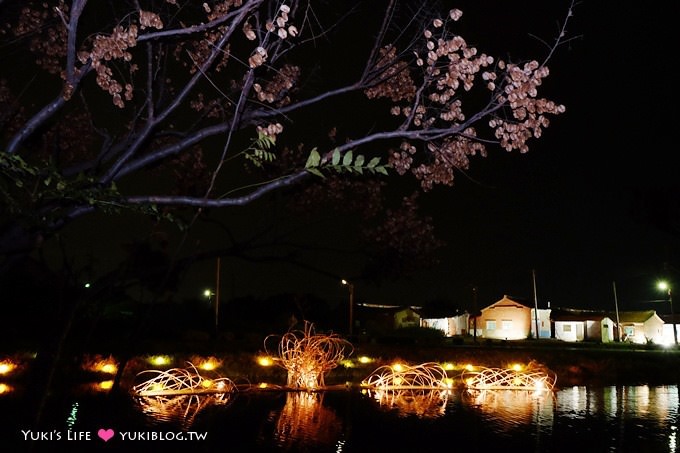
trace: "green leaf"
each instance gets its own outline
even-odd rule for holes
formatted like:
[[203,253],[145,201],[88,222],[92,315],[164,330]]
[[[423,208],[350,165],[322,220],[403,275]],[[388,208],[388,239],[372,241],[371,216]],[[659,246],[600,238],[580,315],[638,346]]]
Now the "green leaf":
[[320,156],[316,148],[313,148],[310,153],[306,162],[305,167],[307,169],[315,168],[319,166],[320,160]]
[[340,151],[336,148],[333,153],[332,158],[332,164],[333,166],[337,166],[339,164],[341,156]]
[[306,168],[307,171],[312,174],[322,178],[326,178],[325,177],[321,171],[317,168],[311,167],[310,168]]
[[353,158],[353,154],[351,150],[347,152],[346,152],[343,157],[343,166],[348,167],[351,165]]
[[376,167],[379,163],[380,162],[380,158],[378,157],[373,157],[369,162],[367,166],[368,168],[372,168]]
[[363,166],[364,162],[364,156],[362,155],[357,155],[357,156],[354,162],[354,166],[358,168],[360,168]]
[[383,166],[379,166],[381,167],[376,167],[376,170],[377,172],[382,174],[388,176],[388,173],[385,167]]

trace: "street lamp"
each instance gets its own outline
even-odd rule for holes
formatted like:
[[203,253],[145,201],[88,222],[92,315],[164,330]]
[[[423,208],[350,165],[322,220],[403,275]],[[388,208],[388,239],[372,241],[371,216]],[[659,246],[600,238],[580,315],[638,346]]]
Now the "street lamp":
[[354,294],[354,285],[343,278],[340,282],[344,285],[348,286],[349,290],[349,336],[351,337],[353,333],[353,316]]
[[670,306],[671,314],[671,321],[673,330],[674,342],[677,347],[678,344],[677,333],[674,314],[673,308],[672,297],[672,293],[671,286],[665,281],[661,281],[656,285],[660,290],[667,291]]

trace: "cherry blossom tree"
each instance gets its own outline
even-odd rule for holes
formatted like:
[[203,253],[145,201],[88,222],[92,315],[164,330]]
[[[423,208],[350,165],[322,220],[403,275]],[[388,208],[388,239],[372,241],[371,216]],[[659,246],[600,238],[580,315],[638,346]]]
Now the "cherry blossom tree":
[[[206,212],[248,205],[276,193],[289,195],[293,206],[313,205],[354,190],[363,190],[362,209],[373,216],[380,208],[380,190],[393,179],[413,177],[424,193],[438,185],[452,186],[457,172],[468,169],[474,156],[486,157],[489,146],[523,154],[566,107],[539,94],[554,51],[568,40],[566,29],[574,4],[567,4],[555,38],[535,60],[514,61],[491,55],[472,45],[457,31],[464,18],[462,10],[439,11],[409,2],[339,2],[247,0],[184,2],[179,0],[92,2],[85,0],[7,1],[0,3],[3,75],[0,79],[0,188],[3,216],[0,226],[0,253],[6,258],[34,250],[75,219],[100,211],[114,216],[129,211],[179,221],[180,213],[190,213],[186,225]],[[373,244],[389,246],[406,258],[417,252],[404,250],[404,239],[416,230],[429,237],[413,246],[428,251],[437,246],[428,219],[415,220],[414,196],[405,196],[403,206],[392,209],[372,234]],[[336,36],[343,27],[354,27],[352,32]],[[364,17],[359,28],[356,16]]]

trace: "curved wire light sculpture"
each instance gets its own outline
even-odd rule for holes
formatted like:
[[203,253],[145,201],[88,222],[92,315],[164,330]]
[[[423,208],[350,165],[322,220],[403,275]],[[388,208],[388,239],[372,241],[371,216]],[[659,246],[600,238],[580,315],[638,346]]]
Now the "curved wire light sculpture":
[[139,384],[132,387],[132,393],[136,396],[156,396],[204,394],[227,395],[236,391],[236,386],[229,378],[221,377],[213,379],[202,376],[191,362],[188,368],[173,368],[165,371],[157,370],[146,370],[138,373],[138,377],[145,374],[152,374],[153,376],[147,380]]
[[237,392],[237,387],[230,379],[222,377],[212,379],[201,375],[193,364],[189,362],[189,368],[173,368],[165,371],[155,370],[148,370],[140,372],[137,377],[149,374],[153,376],[139,384],[132,387],[131,391],[142,411],[146,414],[162,420],[179,421],[184,426],[190,426],[199,412],[210,405],[225,405],[233,400],[232,396]]
[[414,415],[423,418],[434,418],[444,414],[451,389],[450,381],[445,370],[439,363],[428,362],[417,365],[412,365],[399,363],[381,366],[362,381],[361,386],[383,407],[394,409],[402,416]]
[[[347,356],[351,355],[353,348],[351,343],[335,334],[316,334],[312,323],[305,322],[304,331],[290,331],[282,336],[278,344],[278,358],[275,364],[287,370],[287,386],[296,389],[315,390],[325,386],[325,375],[334,368]],[[267,342],[276,337],[271,335],[265,339],[265,350],[267,350]]]
[[476,370],[464,371],[461,375],[464,384],[468,390],[517,390],[540,391],[551,391],[556,383],[556,375],[545,366],[532,362],[525,368],[521,369],[507,368],[480,368]]
[[385,365],[378,368],[360,383],[364,387],[386,390],[411,389],[450,389],[451,385],[449,384],[446,372],[439,363],[428,362],[423,364],[415,365],[403,364],[399,363],[390,365]]

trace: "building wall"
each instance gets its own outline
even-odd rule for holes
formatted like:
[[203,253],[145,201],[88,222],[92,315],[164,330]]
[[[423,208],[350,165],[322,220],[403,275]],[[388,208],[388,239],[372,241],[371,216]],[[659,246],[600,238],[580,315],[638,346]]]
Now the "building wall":
[[583,323],[580,321],[555,321],[555,338],[559,340],[570,342],[583,341],[583,334],[584,332],[583,327]]
[[664,340],[663,330],[664,322],[658,315],[654,315],[645,322],[643,326],[644,334],[646,338],[656,344],[663,344]]
[[420,326],[420,317],[413,309],[408,308],[397,311],[394,315],[394,328],[396,329],[410,327],[416,327]]
[[449,337],[459,335],[465,335],[468,333],[467,328],[469,316],[466,312],[466,314],[443,318],[421,318],[420,323],[421,327],[426,327],[438,329],[444,332],[445,336]]
[[481,314],[477,322],[477,327],[481,329],[483,338],[510,340],[525,339],[530,336],[531,309],[506,298],[482,310]]
[[614,342],[615,323],[611,318],[605,317],[600,323],[601,327],[600,328],[600,340],[604,343]]
[[[539,334],[538,338],[551,338],[551,322],[550,317],[551,309],[538,309],[538,322]],[[536,338],[536,320],[535,309],[532,308],[530,314],[531,330],[531,334],[532,338]]]
[[466,313],[461,315],[448,318],[449,327],[449,331],[451,336],[460,335],[467,335],[468,331],[467,325],[468,327],[469,314]]

